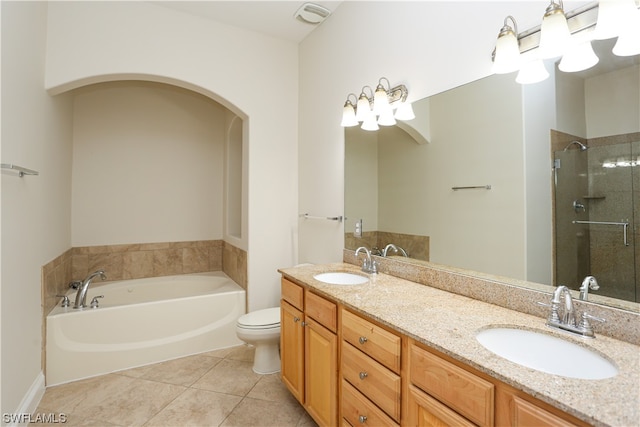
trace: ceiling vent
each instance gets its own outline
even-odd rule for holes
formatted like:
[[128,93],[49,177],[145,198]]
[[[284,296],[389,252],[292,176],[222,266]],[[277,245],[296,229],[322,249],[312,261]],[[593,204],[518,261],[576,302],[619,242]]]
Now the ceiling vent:
[[319,5],[311,3],[305,3],[298,9],[294,15],[295,18],[300,21],[309,24],[316,25],[320,23],[326,19],[332,12],[328,9]]

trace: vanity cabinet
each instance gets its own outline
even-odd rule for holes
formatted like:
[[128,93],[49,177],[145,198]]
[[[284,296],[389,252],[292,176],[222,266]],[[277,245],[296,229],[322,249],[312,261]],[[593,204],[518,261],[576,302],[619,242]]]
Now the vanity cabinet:
[[409,337],[382,325],[366,316],[349,309],[283,277],[282,281],[281,322],[281,346],[282,380],[296,398],[319,425],[362,426],[474,426],[551,427],[588,426],[584,422],[536,398]]
[[336,425],[337,419],[338,364],[337,331],[337,308],[336,304],[321,297],[282,277],[281,326],[281,370],[282,380],[296,398],[319,425]]
[[344,420],[352,425],[366,424],[371,425],[394,426],[399,425],[401,413],[401,378],[400,373],[401,337],[347,310],[341,309],[341,362],[342,384],[341,415]]
[[409,348],[409,400],[408,409],[410,418],[408,423],[418,425],[442,425],[437,422],[449,425],[453,422],[460,425],[494,426],[494,413],[495,385],[442,358],[416,343],[410,343]]

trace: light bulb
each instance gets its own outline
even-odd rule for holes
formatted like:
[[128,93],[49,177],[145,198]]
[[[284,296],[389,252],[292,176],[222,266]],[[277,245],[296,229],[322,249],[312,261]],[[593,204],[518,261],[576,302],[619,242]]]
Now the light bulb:
[[564,72],[575,72],[584,70],[590,68],[598,63],[599,59],[593,50],[592,46],[590,41],[586,41],[577,44],[567,51],[562,58],[559,65],[559,69]]
[[358,123],[353,105],[348,99],[343,108],[343,113],[341,125],[343,127],[347,127],[356,126]]
[[540,48],[540,55],[542,59],[551,58],[563,55],[569,42],[570,37],[570,33],[565,15],[563,9],[557,4],[552,1],[551,5],[547,9],[542,21],[539,50]]
[[497,74],[505,74],[518,70],[520,66],[520,53],[517,35],[512,28],[506,22],[509,18],[514,19],[510,16],[505,19],[505,24],[501,30],[496,41],[495,54],[493,68],[493,72]]
[[370,103],[368,97],[362,92],[357,102],[356,111],[356,118],[359,122],[363,122],[367,117],[371,111]]
[[374,103],[373,110],[375,114],[380,114],[386,110],[390,110],[390,107],[387,93],[383,86],[379,84],[376,89],[374,96]]
[[362,124],[361,128],[364,130],[371,131],[375,131],[379,129],[378,123],[377,123],[375,114],[371,111],[370,111],[365,118]]
[[406,101],[402,101],[398,107],[395,114],[395,119],[405,121],[415,119],[415,115],[411,103]]
[[519,72],[516,78],[516,82],[523,84],[531,84],[539,82],[544,80],[550,76],[544,64],[541,59],[537,59],[525,63]]

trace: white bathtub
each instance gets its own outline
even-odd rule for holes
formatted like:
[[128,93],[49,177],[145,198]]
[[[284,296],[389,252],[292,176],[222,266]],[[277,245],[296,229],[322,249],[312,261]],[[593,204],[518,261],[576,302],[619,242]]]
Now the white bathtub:
[[91,284],[87,298],[87,305],[95,295],[105,295],[99,300],[100,308],[72,309],[76,291],[68,293],[72,304],[66,308],[58,306],[47,316],[46,365],[46,375],[47,385],[53,385],[203,352],[234,346],[243,343],[236,336],[235,327],[237,318],[245,313],[246,298],[245,291],[222,272],[140,279],[112,282],[100,285],[99,280]]

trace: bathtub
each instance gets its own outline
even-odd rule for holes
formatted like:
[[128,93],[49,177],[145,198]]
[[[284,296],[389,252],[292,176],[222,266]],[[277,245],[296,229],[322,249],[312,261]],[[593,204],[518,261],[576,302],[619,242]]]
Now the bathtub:
[[92,282],[87,295],[87,306],[95,295],[105,295],[99,301],[99,308],[73,309],[75,291],[68,292],[71,306],[64,308],[59,305],[46,317],[46,375],[47,385],[54,385],[194,354],[238,345],[242,343],[236,336],[235,328],[238,317],[245,313],[246,299],[245,291],[222,272],[208,273],[129,280],[106,283]]

